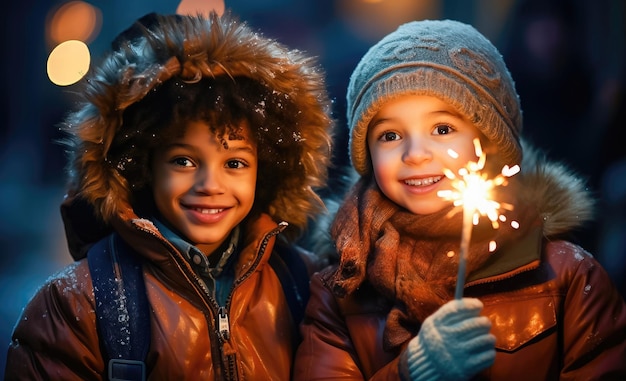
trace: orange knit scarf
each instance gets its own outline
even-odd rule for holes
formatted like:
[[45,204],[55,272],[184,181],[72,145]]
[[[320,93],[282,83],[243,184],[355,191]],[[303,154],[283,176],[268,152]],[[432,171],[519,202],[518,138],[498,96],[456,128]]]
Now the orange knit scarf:
[[[362,178],[353,188],[338,211],[331,229],[331,234],[340,255],[340,264],[333,278],[333,290],[339,298],[351,293],[367,280],[394,305],[388,316],[384,338],[386,347],[391,348],[400,345],[415,335],[422,321],[447,301],[453,298],[458,266],[458,256],[461,236],[462,212],[450,217],[446,216],[452,207],[430,215],[416,215],[399,207],[384,196],[373,180]],[[505,224],[495,231],[489,221],[483,218],[473,229],[467,262],[468,274],[479,267],[490,257],[488,246],[491,239],[501,243],[519,238],[524,232],[520,229],[516,230]],[[454,256],[449,256],[448,252],[455,252]]]

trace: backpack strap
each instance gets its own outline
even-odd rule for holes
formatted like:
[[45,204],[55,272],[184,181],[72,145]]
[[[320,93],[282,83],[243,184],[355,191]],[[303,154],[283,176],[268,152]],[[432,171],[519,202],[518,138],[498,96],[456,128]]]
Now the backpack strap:
[[[293,319],[296,327],[300,324],[304,315],[304,311],[310,295],[308,269],[303,259],[297,249],[291,246],[277,245],[269,258],[269,263],[277,275],[280,281]],[[298,333],[300,329],[295,329]]]
[[146,380],[146,369],[144,360],[147,355],[150,342],[149,305],[145,288],[141,261],[118,234],[114,233],[102,239],[90,248],[87,257],[94,290],[98,332],[106,350],[105,363],[108,358],[108,379],[112,381],[125,381]]

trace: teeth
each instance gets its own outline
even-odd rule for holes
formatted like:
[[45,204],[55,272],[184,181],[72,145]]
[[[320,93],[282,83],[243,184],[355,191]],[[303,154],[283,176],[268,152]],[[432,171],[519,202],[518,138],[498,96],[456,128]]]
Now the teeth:
[[193,209],[203,214],[216,214],[221,212],[225,209],[207,209],[195,208]]
[[442,176],[436,176],[438,177],[433,177],[421,179],[413,179],[405,180],[405,184],[412,186],[426,186],[431,185],[438,182],[442,179]]

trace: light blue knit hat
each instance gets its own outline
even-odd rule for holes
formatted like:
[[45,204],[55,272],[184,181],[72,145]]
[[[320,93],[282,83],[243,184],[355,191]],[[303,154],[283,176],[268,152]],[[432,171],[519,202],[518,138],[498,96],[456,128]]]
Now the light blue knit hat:
[[520,135],[522,128],[522,114],[519,99],[513,81],[501,55],[492,43],[470,25],[450,20],[425,20],[406,23],[371,47],[358,64],[350,79],[347,94],[347,120],[350,131],[350,156],[355,170],[362,175],[368,173],[371,167],[366,141],[368,125],[383,103],[397,96],[408,94],[436,96],[449,103],[478,127],[487,138],[498,146],[505,164],[513,165],[521,162],[522,154]]

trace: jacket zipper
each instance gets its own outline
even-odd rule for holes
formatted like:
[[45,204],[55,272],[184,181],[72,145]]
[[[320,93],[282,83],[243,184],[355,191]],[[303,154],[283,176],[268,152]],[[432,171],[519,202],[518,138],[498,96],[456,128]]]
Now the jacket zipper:
[[[251,276],[251,275],[257,267],[260,260],[263,256],[270,238],[277,235],[287,226],[287,222],[281,222],[278,227],[267,233],[263,239],[255,260],[246,273],[234,281],[231,291],[227,298],[225,306],[218,306],[217,315],[217,324],[220,335],[220,349],[223,354],[223,342],[230,340],[230,325],[228,312],[230,309],[231,300],[234,293],[234,289],[240,285],[244,281]],[[228,380],[236,380],[237,378],[236,360],[235,355],[225,355],[226,376]],[[213,299],[213,300],[217,306],[217,302]]]
[[[218,315],[218,327],[222,322],[229,323],[228,316],[228,311],[230,310],[230,306],[234,289],[240,285],[244,281],[252,274],[258,265],[259,262],[265,252],[269,239],[278,234],[287,226],[287,222],[281,222],[278,227],[266,234],[261,243],[258,253],[254,262],[250,267],[247,272],[240,277],[234,281],[231,292],[229,294],[226,301],[226,305],[223,307],[218,305],[218,311],[222,311],[224,315],[221,319]],[[229,327],[225,330],[230,334]]]
[[228,314],[225,307],[220,306],[218,309],[217,320],[218,318],[218,331],[222,337],[222,339],[226,341],[230,339],[230,334],[229,321]]
[[[213,329],[209,331],[211,346],[216,353],[223,358],[223,346],[225,333],[230,339],[230,334],[228,316],[226,308],[219,306],[219,305],[202,279],[192,270],[190,271],[181,271],[186,276],[190,276],[194,279],[191,283],[198,286],[206,297],[201,299],[205,300],[207,308],[211,311],[212,315],[218,319],[222,311],[224,334],[221,328],[216,335],[211,334],[216,331],[216,327],[220,329],[220,321],[215,322],[211,316],[207,316],[207,321],[212,321],[211,325]],[[162,243],[169,252],[173,254],[175,259],[179,254],[178,250],[168,241],[162,238],[161,236],[150,229],[139,225],[133,225],[139,230],[146,232]],[[232,374],[233,364],[229,364],[223,371],[227,376],[226,380],[236,380],[236,374]],[[222,367],[225,366],[223,360]]]
[[[207,305],[211,311],[214,317],[214,328],[217,327],[217,338],[219,351],[223,359],[224,372],[227,380],[237,380],[237,372],[235,355],[224,355],[224,350],[223,346],[225,342],[230,340],[230,324],[228,311],[230,310],[230,305],[234,289],[252,274],[256,268],[265,251],[270,238],[277,235],[285,229],[289,224],[285,222],[280,222],[278,227],[267,233],[263,239],[255,260],[246,273],[234,281],[232,289],[227,298],[225,306],[220,306],[216,299],[211,293],[201,278],[193,270],[191,273],[195,284],[199,286],[207,297],[209,303]],[[161,239],[156,233],[147,228],[141,226],[135,225],[138,229],[148,233],[164,243],[168,251],[172,252],[172,245],[166,240]],[[178,254],[178,250],[174,249],[174,253]]]

